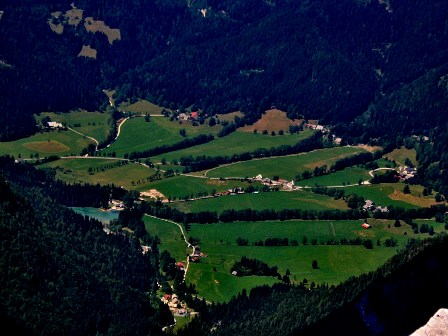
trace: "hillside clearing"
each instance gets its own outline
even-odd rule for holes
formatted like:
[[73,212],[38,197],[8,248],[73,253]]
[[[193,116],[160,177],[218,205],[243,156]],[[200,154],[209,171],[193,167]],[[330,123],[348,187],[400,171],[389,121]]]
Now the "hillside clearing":
[[84,26],[87,31],[93,33],[100,32],[106,35],[106,36],[108,40],[109,44],[113,44],[113,42],[117,40],[121,40],[121,36],[120,29],[114,29],[105,24],[105,22],[100,20],[94,20],[93,17],[86,17],[85,19]]
[[258,121],[252,125],[246,126],[242,128],[243,131],[248,132],[254,132],[254,129],[261,133],[265,130],[271,133],[272,131],[277,132],[281,130],[287,132],[290,126],[297,126],[300,120],[292,120],[287,117],[286,112],[281,111],[277,109],[272,109],[266,111]]

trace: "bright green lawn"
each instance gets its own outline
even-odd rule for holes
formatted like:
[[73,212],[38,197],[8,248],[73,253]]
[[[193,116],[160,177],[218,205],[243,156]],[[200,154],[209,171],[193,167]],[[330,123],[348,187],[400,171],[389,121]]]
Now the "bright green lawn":
[[114,152],[121,157],[126,153],[130,153],[134,151],[142,151],[165,145],[169,145],[180,142],[184,139],[179,133],[180,129],[185,129],[188,138],[202,134],[217,134],[221,128],[220,124],[212,127],[206,125],[194,126],[189,122],[185,122],[181,124],[177,121],[171,121],[167,118],[161,117],[152,117],[149,123],[142,117],[136,117],[128,120],[122,125],[120,134],[117,140],[109,148],[104,150],[107,153]]
[[227,136],[219,138],[217,137],[212,141],[208,143],[173,152],[167,153],[153,158],[154,162],[159,162],[163,158],[170,162],[176,159],[178,161],[183,156],[198,156],[203,155],[212,156],[229,156],[235,154],[240,154],[246,152],[251,152],[261,148],[265,149],[269,149],[273,147],[278,147],[282,145],[293,145],[302,140],[312,135],[314,131],[310,130],[306,130],[297,134],[292,134],[287,133],[283,135],[271,136],[272,135],[255,134],[248,132],[238,131],[234,132]]
[[336,147],[317,150],[307,153],[284,157],[278,157],[247,161],[219,167],[208,172],[207,176],[212,177],[254,177],[260,174],[264,177],[272,177],[276,175],[283,179],[291,180],[297,175],[302,173],[307,170],[312,171],[315,167],[319,167],[325,165],[329,167],[336,161],[340,159],[364,152],[366,151],[358,147]]
[[110,117],[107,113],[80,111],[73,111],[68,113],[59,113],[45,112],[40,114],[37,118],[39,120],[47,116],[53,121],[65,124],[68,127],[72,128],[78,132],[94,138],[100,142],[106,140],[109,130],[109,125],[108,121]]
[[275,209],[273,210],[291,209],[314,210],[340,209],[342,210],[347,209],[346,203],[342,200],[336,200],[327,196],[304,191],[287,192],[285,191],[280,191],[276,192],[261,192],[257,194],[239,194],[185,202],[178,202],[171,204],[180,210],[187,212],[197,212],[205,210],[221,212],[228,209],[241,210],[249,208],[254,210]]
[[84,147],[85,149],[93,141],[68,130],[66,131],[54,131],[39,133],[29,137],[14,141],[8,142],[0,142],[0,155],[11,155],[17,158],[20,154],[24,160],[37,153],[39,157],[44,157],[52,155],[62,156],[69,155],[79,155]]

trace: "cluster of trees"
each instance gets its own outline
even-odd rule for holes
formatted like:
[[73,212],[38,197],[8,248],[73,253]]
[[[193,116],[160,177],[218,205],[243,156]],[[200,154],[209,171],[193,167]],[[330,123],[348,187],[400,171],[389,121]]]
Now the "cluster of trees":
[[269,149],[258,149],[252,152],[246,152],[238,154],[234,154],[227,156],[215,156],[213,157],[204,155],[195,157],[189,156],[182,156],[179,161],[180,165],[184,166],[183,173],[213,168],[223,164],[250,160],[254,158],[258,158],[274,156],[281,156],[311,151],[312,150],[323,148],[322,137],[321,132],[317,132],[312,136],[303,140],[294,145],[284,145]]
[[98,167],[90,167],[86,170],[89,174],[93,174],[96,172],[102,172],[125,165],[126,165],[130,162],[126,160],[120,160],[112,163],[108,164]]
[[275,277],[279,276],[278,270],[277,266],[270,267],[265,263],[257,259],[253,259],[243,256],[240,261],[235,262],[232,266],[230,271],[231,273],[236,272],[236,276],[250,276],[254,275],[259,276],[271,276]]
[[[319,240],[315,238],[309,240],[307,236],[302,237],[301,244],[305,246],[310,244],[313,245],[352,245],[363,246],[367,249],[374,249],[374,242],[370,239],[363,239],[358,237],[352,239],[342,238],[338,240],[333,239],[333,238],[325,240]],[[249,246],[250,244],[253,246],[299,246],[298,240],[294,239],[290,240],[287,238],[268,238],[263,241],[261,240],[250,243],[248,239],[239,237],[236,241],[238,246]],[[392,247],[397,246],[397,240],[392,237],[384,240],[384,246],[388,247]],[[381,241],[379,238],[376,243],[377,246],[381,246]]]

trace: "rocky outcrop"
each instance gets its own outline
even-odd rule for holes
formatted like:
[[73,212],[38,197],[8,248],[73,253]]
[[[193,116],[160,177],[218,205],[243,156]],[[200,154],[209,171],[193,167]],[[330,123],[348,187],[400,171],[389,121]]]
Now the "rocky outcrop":
[[425,336],[432,335],[430,336],[443,335],[448,335],[448,309],[442,308],[437,311],[430,319],[427,324],[416,330],[411,336]]

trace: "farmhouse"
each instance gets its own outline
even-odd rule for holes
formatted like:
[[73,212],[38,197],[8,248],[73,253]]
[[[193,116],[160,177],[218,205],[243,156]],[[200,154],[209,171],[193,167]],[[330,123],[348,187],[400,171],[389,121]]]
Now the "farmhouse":
[[197,111],[193,112],[191,112],[190,117],[192,120],[196,120],[197,119],[199,115]]
[[363,223],[361,226],[365,229],[367,229],[371,228],[371,225],[367,223]]
[[51,122],[47,122],[48,127],[53,128],[63,128],[63,125],[61,123],[53,122],[49,121]]
[[366,200],[364,206],[363,204],[363,209],[366,210],[372,210],[374,207],[375,206],[373,201],[369,200]]

